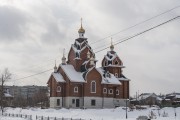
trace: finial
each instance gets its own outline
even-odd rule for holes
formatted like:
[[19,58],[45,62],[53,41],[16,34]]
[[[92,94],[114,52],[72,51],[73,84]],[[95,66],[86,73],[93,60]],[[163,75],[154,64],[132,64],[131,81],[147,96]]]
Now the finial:
[[81,19],[81,29],[82,27],[82,17]]
[[65,52],[65,48],[64,47],[63,52],[62,63],[63,65],[66,64]]
[[63,57],[65,57],[65,47],[63,50]]
[[54,72],[57,72],[56,59],[55,61]]
[[113,51],[114,50],[114,46],[112,40],[112,36],[111,38],[111,43],[110,50]]
[[79,30],[77,31],[80,33],[85,33],[85,31],[82,26],[82,17],[81,20],[81,26]]

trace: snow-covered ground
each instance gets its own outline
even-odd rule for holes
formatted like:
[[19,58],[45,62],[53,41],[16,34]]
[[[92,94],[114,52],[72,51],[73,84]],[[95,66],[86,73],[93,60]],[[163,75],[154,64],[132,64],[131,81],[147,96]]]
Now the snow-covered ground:
[[[75,119],[76,118],[80,118],[88,120],[126,120],[126,110],[125,110],[120,107],[121,108],[109,109],[84,109],[86,110],[80,109],[49,109],[31,108],[27,109],[15,108],[8,108],[6,111],[6,113],[23,114],[32,115],[33,120],[35,120],[37,114],[39,116],[52,117],[67,118],[71,118]],[[151,111],[156,114],[157,118],[156,120],[175,120],[175,110],[176,112],[176,120],[180,120],[180,107],[175,109],[173,108],[166,108],[160,109],[158,112],[157,108],[152,107],[154,108],[149,108],[144,110],[140,110],[128,111],[127,116],[128,114],[128,120],[136,120],[137,117],[141,115],[145,116],[144,115],[148,116],[150,114],[150,110]],[[20,118],[2,117],[0,120],[23,120],[25,119]],[[162,116],[164,112],[168,113],[168,117],[162,117]],[[160,117],[159,115],[160,113]]]

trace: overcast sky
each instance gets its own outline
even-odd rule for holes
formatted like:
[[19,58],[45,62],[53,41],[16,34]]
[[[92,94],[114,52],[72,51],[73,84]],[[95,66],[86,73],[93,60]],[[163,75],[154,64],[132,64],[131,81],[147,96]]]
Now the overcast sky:
[[[112,38],[114,43],[159,24],[179,15],[180,15],[180,7],[144,23],[123,32],[121,31],[134,25],[166,11],[180,5],[180,0],[107,0],[20,0],[0,0],[0,71],[7,67],[13,75],[11,82],[12,85],[45,85],[50,75],[53,70],[39,75],[24,79],[18,80],[17,79],[21,78],[54,68],[54,61],[56,60],[59,65],[61,62],[62,52],[64,47],[66,50],[66,57],[71,45],[78,36],[78,30],[80,26],[80,18],[83,17],[83,26],[86,31],[85,35],[95,52],[110,45],[110,35],[113,35]],[[115,46],[115,50],[126,67],[123,70],[124,75],[131,80],[130,85],[131,96],[135,95],[136,92],[148,92],[163,93],[180,92],[180,31],[180,19],[179,19],[164,25],[121,44]],[[109,49],[108,49],[95,54],[98,61],[97,66],[100,67],[103,57]],[[94,42],[99,40],[101,41],[94,43]],[[115,35],[112,34],[119,33]]]

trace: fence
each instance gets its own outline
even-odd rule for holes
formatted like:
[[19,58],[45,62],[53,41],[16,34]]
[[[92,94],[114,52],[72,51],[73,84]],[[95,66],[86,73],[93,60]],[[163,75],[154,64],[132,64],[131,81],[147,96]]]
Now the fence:
[[[62,118],[64,117],[60,118],[56,117],[51,117],[37,116],[37,114],[35,120],[84,120],[86,119],[77,118],[79,119],[67,118]],[[3,116],[16,117],[23,118],[29,120],[33,120],[32,117],[32,115],[20,114],[14,114],[8,113],[4,113]]]
[[77,119],[69,118],[65,118],[61,117],[63,118],[52,117],[48,117],[40,116],[36,116],[36,120],[86,120],[84,119],[80,119],[82,118]]
[[32,115],[20,114],[16,114],[4,113],[3,116],[16,117],[18,117],[23,118],[28,120],[32,120]]

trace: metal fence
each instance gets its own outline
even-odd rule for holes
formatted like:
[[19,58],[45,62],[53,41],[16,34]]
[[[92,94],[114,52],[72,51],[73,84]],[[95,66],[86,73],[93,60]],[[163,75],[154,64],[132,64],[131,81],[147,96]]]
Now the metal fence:
[[[86,119],[77,118],[79,119],[67,118],[63,118],[65,117],[60,118],[56,117],[51,117],[47,116],[49,117],[41,116],[36,115],[35,120],[84,120]],[[6,113],[4,113],[3,116],[13,117],[17,117],[22,118],[29,120],[33,120],[32,117],[32,115],[20,114]]]
[[28,120],[32,120],[32,115],[20,114],[6,113],[4,113],[3,116],[16,117],[23,118]]
[[77,119],[69,118],[65,118],[61,117],[63,118],[53,117],[48,117],[40,116],[36,116],[36,120],[86,120],[84,119],[79,118]]

